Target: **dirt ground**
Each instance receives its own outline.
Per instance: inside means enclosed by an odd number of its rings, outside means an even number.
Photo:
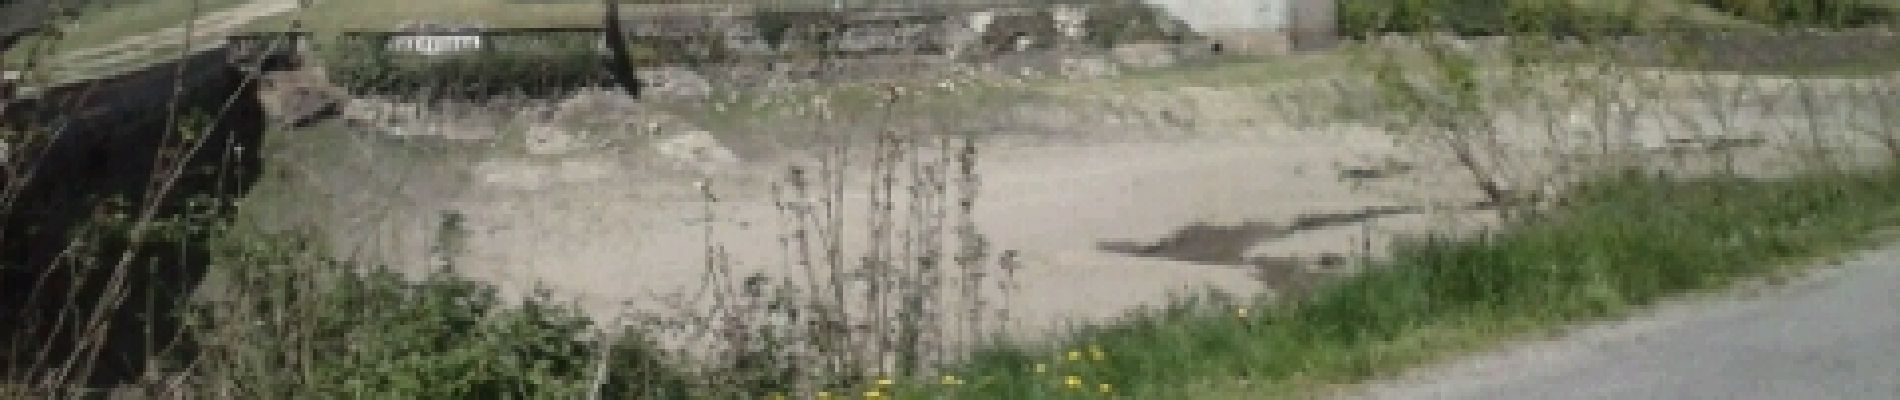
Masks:
[[[1077,323],[1102,322],[1143,306],[1163,305],[1174,296],[1214,289],[1241,295],[1296,290],[1354,257],[1377,257],[1400,235],[1471,228],[1491,222],[1489,212],[1431,206],[1478,201],[1465,173],[1440,158],[1397,143],[1384,131],[1349,122],[1311,123],[1264,104],[1236,101],[1261,95],[1210,88],[1181,88],[1036,105],[1019,105],[972,114],[988,118],[979,158],[980,196],[974,218],[998,254],[1008,250],[1022,266],[1007,307],[1014,334],[1030,338]],[[653,152],[626,150],[624,144],[550,155],[495,150],[514,138],[503,131],[485,144],[394,137],[334,125],[327,130],[278,135],[285,173],[281,198],[265,224],[285,228],[316,221],[340,252],[395,265],[422,266],[439,262],[431,253],[446,215],[460,225],[453,265],[459,272],[519,294],[539,287],[606,320],[628,312],[691,312],[679,302],[703,297],[707,278],[708,220],[712,242],[727,249],[738,274],[793,275],[779,239],[785,229],[769,189],[789,165],[810,160],[795,153],[742,142],[763,140],[758,132],[712,132],[745,161],[719,169],[687,171],[654,163]],[[1635,129],[1656,134],[1647,144],[1664,147],[1681,127],[1657,114]],[[1760,112],[1742,124],[1780,127],[1775,113]],[[846,210],[866,210],[868,195],[848,193]],[[706,183],[720,200],[708,206],[695,183]],[[1764,148],[1791,145],[1791,138],[1770,138]],[[1749,164],[1771,172],[1777,165],[1757,159]],[[1129,113],[1126,104],[1147,110]]]

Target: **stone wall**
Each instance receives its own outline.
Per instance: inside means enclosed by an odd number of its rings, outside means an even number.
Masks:
[[[1087,54],[1104,58],[1116,48],[1166,46],[1183,42],[1191,33],[1156,11],[1136,5],[1069,5],[1036,7],[995,7],[817,10],[759,10],[673,15],[639,15],[624,17],[636,67],[649,84],[648,93],[662,97],[697,97],[718,89],[772,88],[842,79],[874,79],[953,69],[956,65],[984,66],[1018,53]],[[349,34],[338,43],[360,43],[366,51],[327,51],[330,78],[356,92],[389,94],[404,91],[406,86],[382,90],[383,82],[408,82],[420,77],[448,79],[451,83],[471,80],[523,82],[542,81],[552,68],[496,72],[526,76],[445,76],[417,66],[458,65],[467,54],[430,55],[413,51],[383,52],[389,41],[428,35],[416,32],[362,32]],[[604,32],[597,29],[493,29],[480,32],[481,56],[497,60],[474,62],[498,71],[525,62],[557,62],[536,52],[575,40],[604,42]],[[1054,73],[1066,69],[1095,76],[1113,68],[1098,68],[1100,63],[1051,62],[1038,69]],[[582,71],[558,70],[587,76],[561,81],[586,85],[603,82],[604,70],[591,64]],[[580,57],[608,57],[605,47],[593,46]],[[486,72],[482,66],[446,68],[456,73]],[[365,62],[364,57],[383,57],[384,62]],[[1111,30],[1126,25],[1140,29]],[[1138,64],[1157,64],[1151,59]],[[466,33],[437,33],[460,36]]]

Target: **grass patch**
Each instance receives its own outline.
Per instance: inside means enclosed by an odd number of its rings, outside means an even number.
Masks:
[[[65,34],[59,44],[64,49],[81,49],[110,43],[125,37],[150,33],[164,29],[180,26],[202,14],[211,13],[248,3],[248,0],[145,0],[130,2],[112,2],[108,5],[90,7],[62,29]],[[198,14],[193,14],[193,3],[197,4]]]
[[[1391,261],[1331,285],[1305,301],[1274,305],[1212,296],[1181,301],[1166,309],[1137,313],[1121,324],[1083,329],[1060,349],[1007,347],[990,350],[951,370],[958,386],[932,381],[901,388],[899,397],[1012,398],[1101,398],[1105,391],[1134,398],[1170,398],[1185,393],[1207,393],[1213,398],[1300,397],[1324,386],[1380,376],[1500,339],[1561,327],[1571,321],[1618,317],[1672,294],[1723,287],[1739,278],[1775,271],[1778,266],[1851,250],[1867,243],[1872,231],[1900,221],[1900,170],[1815,173],[1773,180],[1733,177],[1669,179],[1639,173],[1613,177],[1581,186],[1570,203],[1542,217],[1475,239],[1426,238],[1400,247]]]
[[[128,37],[147,34],[170,28],[178,27],[199,16],[235,7],[250,2],[246,0],[146,0],[131,2],[115,2],[104,5],[86,7],[73,17],[62,20],[55,29],[63,34],[50,42],[50,55],[56,56],[62,52],[86,49],[113,43]],[[22,64],[27,56],[26,44],[18,51],[10,51],[0,60],[10,67]],[[192,8],[193,1],[198,2],[198,12],[194,14]]]

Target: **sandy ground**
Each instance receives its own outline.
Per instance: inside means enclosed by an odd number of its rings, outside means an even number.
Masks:
[[[1132,114],[1079,108],[992,110],[997,120],[1011,114],[1015,134],[988,135],[980,152],[981,195],[975,216],[980,230],[998,251],[1013,250],[1022,264],[1015,293],[1002,305],[1015,323],[1009,331],[1032,338],[1074,322],[1103,322],[1137,307],[1163,305],[1174,295],[1216,289],[1241,294],[1272,293],[1321,272],[1295,264],[1201,263],[1104,251],[1104,241],[1159,242],[1194,224],[1288,226],[1303,217],[1432,202],[1467,203],[1477,198],[1465,175],[1442,158],[1401,147],[1386,132],[1350,123],[1297,124],[1281,110],[1239,100],[1261,97],[1205,87],[1086,100],[1161,111]],[[453,261],[458,271],[518,294],[539,287],[604,319],[628,312],[695,312],[680,299],[704,299],[708,218],[694,182],[707,182],[720,201],[712,206],[712,242],[725,247],[739,275],[798,276],[800,269],[788,267],[778,235],[785,230],[768,188],[797,157],[744,152],[748,162],[718,173],[685,173],[657,170],[637,152],[581,152],[552,157],[402,150],[411,139],[347,132],[297,132],[307,150],[289,159],[290,200],[276,224],[284,227],[315,220],[343,252],[401,266],[428,265],[443,215],[460,215],[465,236]],[[1397,235],[1471,227],[1488,221],[1484,212],[1414,212],[1346,220],[1288,234],[1232,243],[1200,243],[1242,257],[1310,260],[1325,257],[1377,256]],[[1630,126],[1636,146],[1661,148],[1686,130],[1681,119],[1658,113]],[[1735,122],[1755,132],[1788,125],[1785,111],[1756,111]],[[1412,171],[1358,181],[1340,178],[1344,170],[1374,170],[1395,163],[1416,165]],[[862,218],[866,199],[859,179],[847,197],[847,221]],[[1548,168],[1561,156],[1525,150],[1525,170]],[[1803,137],[1770,135],[1757,154],[1791,146]],[[1755,169],[1769,172],[1786,169],[1744,151],[1741,157]],[[1551,124],[1518,120],[1526,132],[1547,129]],[[861,246],[861,231],[847,233],[849,247]],[[752,136],[721,132],[721,140],[739,141]],[[1559,117],[1578,130],[1580,116]]]

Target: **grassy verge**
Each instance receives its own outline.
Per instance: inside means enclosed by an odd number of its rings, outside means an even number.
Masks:
[[[129,36],[145,34],[182,25],[199,15],[225,10],[249,2],[244,0],[148,0],[89,8],[60,29],[65,33],[56,44],[62,49],[83,49],[108,44]],[[193,12],[193,2],[197,3],[197,14]]]
[[[1618,317],[1671,294],[1721,287],[1742,278],[1781,271],[1780,266],[1849,251],[1869,242],[1873,231],[1900,221],[1900,169],[1879,171],[1805,174],[1790,179],[1764,180],[1733,177],[1670,179],[1644,175],[1617,176],[1582,186],[1573,201],[1543,217],[1476,240],[1424,239],[1402,247],[1389,262],[1328,287],[1304,302],[1272,305],[1212,297],[1182,302],[1166,310],[1139,313],[1123,324],[1082,330],[1061,348],[1002,348],[985,352],[944,378],[890,388],[898,398],[1173,398],[1185,393],[1205,393],[1201,398],[1306,397],[1326,385],[1360,381],[1505,338],[1546,331],[1574,321]]]

